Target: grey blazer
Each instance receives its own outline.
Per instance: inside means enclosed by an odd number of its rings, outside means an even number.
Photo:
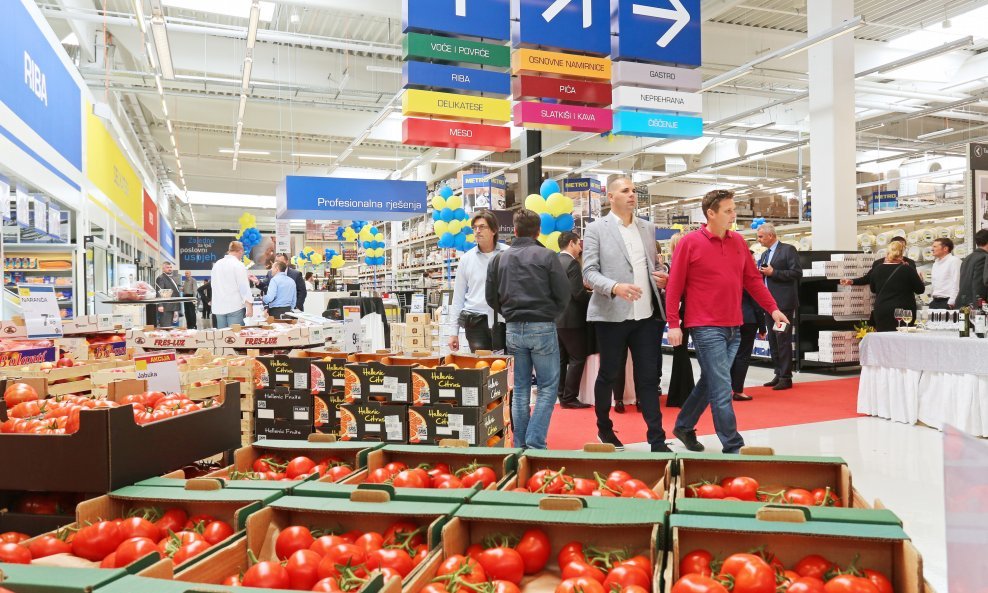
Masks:
[[[634,273],[629,255],[613,217],[608,215],[591,223],[585,230],[583,260],[583,277],[593,288],[587,315],[587,321],[618,322],[626,321],[631,315],[633,303],[612,295],[613,286],[618,283],[634,283]],[[657,254],[655,240],[655,228],[652,223],[635,217],[634,222],[640,233],[645,251],[650,285],[656,300],[659,316],[664,319],[665,314],[662,294],[652,281],[651,274],[655,269]]]

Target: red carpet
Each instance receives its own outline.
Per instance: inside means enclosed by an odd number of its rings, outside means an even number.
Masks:
[[[762,387],[745,389],[746,393],[755,399],[745,402],[733,402],[740,432],[858,417],[856,410],[858,377],[844,379],[797,383],[792,390],[778,391]],[[588,442],[596,442],[596,428],[593,408],[577,410],[562,409],[557,406],[553,413],[548,436],[549,447],[553,449],[578,449]],[[628,406],[625,414],[610,413],[617,435],[625,443],[645,442],[646,427],[641,416],[633,406]],[[673,439],[672,431],[679,408],[667,408],[664,396],[661,400],[664,427],[669,439]],[[701,417],[696,429],[698,435],[714,434],[712,418],[708,409]]]

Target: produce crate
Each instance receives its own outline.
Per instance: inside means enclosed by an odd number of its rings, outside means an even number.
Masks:
[[[225,358],[216,359],[211,352],[203,353],[200,349],[195,356],[184,360],[185,364],[179,364],[179,381],[183,391],[192,399],[202,399],[216,395],[216,388],[209,389],[219,384],[230,375],[229,359]],[[114,368],[99,370],[93,373],[92,378],[93,386],[92,393],[97,397],[105,397],[108,385],[114,381],[126,379],[137,379],[137,371],[132,361]]]
[[[212,349],[217,345],[217,338],[218,330],[205,329],[201,330],[176,330],[172,331],[161,329],[157,329],[152,325],[148,325],[141,328],[135,328],[127,331],[126,337],[129,344],[146,349],[167,349],[184,350],[205,348]]]
[[[128,575],[127,571],[123,569],[72,568],[0,563],[0,586],[17,593],[92,593],[95,589],[103,587]]]
[[[74,507],[81,501],[91,497],[92,495],[72,493],[50,493],[3,491],[0,494],[0,533],[11,531],[18,532],[33,536],[52,531],[75,521]],[[32,506],[40,503],[45,507],[51,506],[55,509],[41,508],[45,514],[24,512],[30,508],[18,502],[25,502]],[[31,502],[23,501],[23,497],[34,497],[35,501]],[[49,510],[54,510],[53,514],[47,514]]]
[[[481,445],[492,446],[496,441],[490,440],[501,434],[505,426],[505,417],[502,400],[498,399],[484,406],[462,406],[440,403],[422,406],[410,406],[408,412],[409,444],[436,444],[445,439],[454,439],[466,441],[471,446]]]
[[[583,451],[541,450],[525,450],[518,460],[518,471],[501,485],[501,492],[486,492],[474,498],[474,503],[534,506],[545,494],[510,492],[517,487],[526,487],[530,478],[537,472],[542,470],[563,471],[568,475],[594,480],[595,474],[606,480],[609,473],[616,470],[624,470],[634,478],[642,481],[660,498],[672,504],[675,482],[672,474],[675,454],[626,451],[616,452],[611,444],[586,444]]]
[[[762,509],[784,509],[797,507],[760,502],[710,500],[697,498],[681,498],[676,500],[675,511],[676,515],[693,515],[716,516],[735,518],[755,518]],[[902,521],[896,514],[885,508],[868,509],[821,506],[800,506],[805,512],[811,522],[828,522],[903,526]]]
[[[105,492],[180,468],[191,463],[238,447],[240,443],[239,418],[239,396],[235,383],[226,382],[216,405],[196,412],[140,426],[135,422],[132,407],[84,410],[80,414],[80,425],[77,433],[64,435],[0,434],[0,458],[4,459],[0,480],[0,490],[69,491]],[[108,397],[115,402],[129,394],[147,391],[144,381],[123,381],[112,385]],[[41,395],[46,397],[45,385],[35,378],[34,385]],[[5,407],[0,402],[0,420],[6,420]]]
[[[181,580],[174,580],[174,576],[166,569],[159,570],[157,575],[150,568],[144,574],[153,574],[153,577],[131,576],[124,576],[113,581],[99,589],[100,593],[194,593],[201,590],[195,586],[191,587],[189,582]],[[379,575],[363,586],[360,593],[379,593],[383,586],[383,578]],[[207,587],[209,593],[219,592],[224,593],[243,593],[246,588],[211,584]],[[237,549],[239,553],[246,554],[246,542],[245,538],[240,538],[228,547]],[[251,588],[246,590],[252,593],[286,593],[283,589]],[[75,593],[81,589],[70,589],[64,593]],[[45,593],[33,591],[29,593]]]
[[[423,465],[433,466],[438,463],[446,463],[454,471],[476,463],[490,467],[496,475],[496,482],[489,488],[494,491],[512,478],[516,470],[521,449],[466,447],[463,442],[450,441],[444,446],[412,445],[387,445],[362,451],[358,457],[364,462],[360,466],[364,468],[339,483],[349,486],[365,484],[370,473],[392,462],[400,462],[411,468]],[[455,500],[463,502],[471,498],[480,486],[469,488],[434,489],[408,488],[395,488],[396,493],[404,500],[437,501]],[[346,497],[348,490],[330,487],[326,478],[297,488],[297,493],[311,496]]]
[[[506,534],[520,536],[529,529],[540,529],[548,536],[551,548],[547,565],[541,573],[523,577],[520,588],[523,593],[540,593],[553,591],[561,580],[557,558],[562,547],[571,542],[591,543],[600,548],[626,549],[633,555],[640,553],[647,556],[653,568],[652,590],[657,591],[664,548],[665,532],[670,506],[666,501],[646,501],[606,500],[607,506],[587,507],[586,501],[575,498],[554,498],[548,497],[537,507],[480,505],[471,503],[460,508],[442,530],[442,556],[427,561],[412,581],[403,588],[403,593],[417,593],[434,578],[443,559],[457,554],[464,555],[471,544],[483,544],[486,537]]]
[[[93,393],[94,384],[92,379],[95,374],[105,370],[119,367],[128,364],[127,361],[111,359],[97,362],[89,362],[68,367],[63,367],[43,369],[39,365],[33,364],[16,371],[3,373],[6,379],[0,383],[3,389],[8,385],[21,379],[36,379],[46,382],[46,393],[51,396],[68,395],[87,395]]]
[[[509,390],[508,376],[509,372],[508,368],[493,372],[488,368],[456,368],[449,366],[440,366],[436,368],[416,367],[412,369],[413,380],[412,403],[416,405],[432,405],[440,403],[462,407],[478,407],[483,408],[502,399]],[[466,364],[508,359],[502,358],[479,358],[458,356],[448,357]]]
[[[768,507],[759,511],[756,517],[727,517],[720,515],[699,515],[675,513],[670,519],[671,535],[664,575],[664,591],[668,593],[680,576],[679,570],[680,558],[695,550],[707,550],[717,559],[759,548],[775,556],[789,569],[809,554],[817,554],[844,568],[853,564],[859,568],[876,570],[889,577],[896,593],[920,593],[924,591],[923,569],[921,556],[900,526],[888,524],[849,523],[814,519],[805,507]]]
[[[840,457],[776,456],[771,448],[744,448],[742,455],[717,454],[679,453],[676,458],[678,480],[675,500],[686,499],[688,486],[704,482],[719,483],[723,478],[745,476],[753,478],[758,481],[761,491],[779,492],[787,488],[801,488],[812,491],[817,488],[828,488],[837,496],[843,507],[872,508],[865,498],[853,488],[850,471],[845,461]]]

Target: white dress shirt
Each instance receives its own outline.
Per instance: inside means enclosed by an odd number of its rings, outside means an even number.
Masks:
[[[494,250],[488,253],[483,253],[476,247],[468,251],[461,256],[455,277],[453,297],[449,322],[450,327],[458,325],[458,318],[461,311],[465,311],[476,314],[484,314],[488,316],[489,327],[493,327],[493,309],[487,304],[485,292],[486,288],[487,272],[490,261],[500,252],[509,248],[501,243],[496,243]]]
[[[212,292],[212,313],[219,315],[230,314],[245,308],[247,303],[253,300],[246,269],[242,261],[229,254],[213,265],[211,278]]]
[[[616,223],[633,267],[634,273],[634,284],[642,290],[642,297],[634,301],[630,319],[637,320],[650,318],[653,313],[651,282],[646,258],[646,254],[639,230],[632,216],[632,223],[626,226],[621,218],[612,212],[611,215]]]
[[[961,259],[953,255],[951,252],[945,256],[935,261],[932,267],[931,296],[934,298],[947,298],[950,306],[954,306],[959,290]]]

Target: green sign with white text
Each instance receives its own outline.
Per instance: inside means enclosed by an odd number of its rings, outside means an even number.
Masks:
[[[439,60],[453,62],[469,63],[497,67],[510,67],[510,48],[506,46],[417,33],[407,33],[403,41],[403,60],[415,59],[422,60]]]

